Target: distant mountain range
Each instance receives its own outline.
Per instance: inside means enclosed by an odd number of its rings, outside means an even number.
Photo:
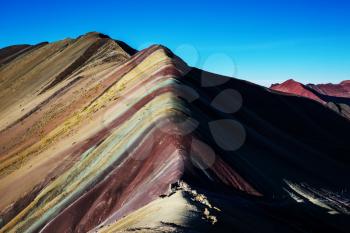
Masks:
[[[245,81],[214,74],[189,66],[164,46],[154,45],[139,52],[124,43],[94,31],[74,39],[68,38],[57,42],[34,45],[19,45],[0,49],[0,232],[39,232],[43,233],[82,232],[186,232],[196,233],[211,232],[272,233],[348,232],[350,228],[349,216],[350,212],[350,121],[344,117],[349,96],[349,81],[336,85],[303,85],[291,80],[270,89]]]
[[[305,85],[294,80],[290,79],[281,84],[273,84],[270,89],[286,93],[293,94],[315,100],[321,103],[326,105],[335,111],[347,118],[350,119],[350,80],[344,81],[338,84],[307,84]]]

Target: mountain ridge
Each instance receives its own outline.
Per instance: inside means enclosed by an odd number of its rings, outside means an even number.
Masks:
[[[70,39],[48,44],[16,58],[0,68],[2,97],[0,146],[0,232],[86,232],[90,231],[121,232],[158,232],[162,230],[172,232],[226,232],[233,229],[239,232],[271,232],[271,226],[277,232],[301,232],[318,231],[345,232],[349,225],[346,220],[350,207],[347,177],[349,177],[349,122],[337,113],[316,102],[294,96],[280,94],[248,82],[211,73],[190,67],[165,46],[155,45],[132,54],[127,53],[111,39],[97,32],[75,39]],[[95,47],[83,61],[79,60],[96,41],[104,41],[101,46]],[[160,208],[167,216],[154,214],[154,208]],[[175,209],[172,215],[168,205]]]
[[[307,84],[305,85],[294,80],[290,79],[280,84],[275,84],[271,85],[270,89],[276,91],[284,93],[293,94],[311,99],[321,103],[322,104],[327,106],[341,115],[349,119],[350,119],[350,84],[349,80],[345,80],[337,84],[330,84],[332,83],[324,84]]]

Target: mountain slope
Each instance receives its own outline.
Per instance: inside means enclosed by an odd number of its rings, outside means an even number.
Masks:
[[[283,83],[279,84],[275,84],[271,86],[271,89],[283,92],[297,95],[309,98],[317,101],[323,103],[325,103],[325,101],[323,100],[309,89],[304,85],[291,79],[289,80],[288,80]]]
[[[300,83],[293,80],[288,80],[283,83],[279,84],[275,84],[270,87],[273,90],[305,97],[310,99],[315,100],[327,106],[341,115],[349,119],[350,119],[350,86],[349,81],[344,81],[339,84],[309,84],[305,85]]]
[[[346,81],[344,81],[338,84],[319,84],[317,85],[313,84],[309,84],[307,85],[319,93],[325,95],[339,97],[350,98],[350,81],[348,80]]]
[[[233,230],[237,232],[315,232],[346,232],[349,226],[346,221],[349,211],[349,143],[350,122],[327,108],[307,99],[273,93],[267,89],[244,81],[217,75],[189,67],[168,49],[158,45],[136,52],[126,45],[98,33],[90,33],[76,39],[69,39],[41,46],[19,56],[1,67],[2,115],[0,138],[0,197],[1,232],[85,232],[89,231],[118,232],[225,232]]]

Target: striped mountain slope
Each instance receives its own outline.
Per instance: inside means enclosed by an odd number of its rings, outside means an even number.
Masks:
[[[316,102],[272,92],[267,89],[245,81],[224,77],[189,67],[166,47],[155,45],[141,51],[136,51],[121,42],[99,33],[89,33],[77,38],[31,46],[24,45],[0,50],[0,228],[0,232],[228,232],[282,232],[346,232],[349,226],[346,220],[350,211],[348,178],[350,174],[349,121]]]

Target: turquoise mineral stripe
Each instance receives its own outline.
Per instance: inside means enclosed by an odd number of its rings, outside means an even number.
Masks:
[[[30,225],[28,232],[34,231],[42,224],[55,216],[66,206],[81,195],[86,188],[99,180],[102,173],[118,160],[123,153],[128,149],[124,146],[126,142],[134,143],[150,124],[155,124],[162,116],[161,112],[166,115],[168,110],[175,109],[182,111],[183,106],[176,101],[170,96],[164,99],[160,99],[165,95],[170,95],[167,93],[156,97],[137,112],[128,120],[116,130],[102,143],[96,148],[91,151],[81,162],[77,164],[55,181],[47,188],[42,191],[34,201],[43,200],[57,202],[53,208],[49,208],[41,217],[33,216],[33,212],[29,210],[29,215],[20,223],[24,226]],[[144,113],[150,109],[156,114],[149,115]],[[35,208],[45,207],[44,201]],[[149,124],[144,124],[144,122],[149,122]],[[79,189],[74,188],[79,186]],[[169,80],[162,85],[169,82]]]

